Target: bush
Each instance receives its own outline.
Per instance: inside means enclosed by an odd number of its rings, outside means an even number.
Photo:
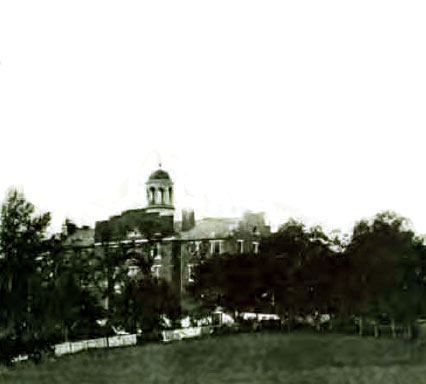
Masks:
[[[116,335],[111,326],[105,325],[107,326],[101,326],[95,322],[80,322],[76,327],[72,329],[69,335],[70,340],[78,341],[79,340],[85,340],[89,339],[106,337]]]
[[[354,334],[356,331],[356,325],[353,318],[349,316],[339,316],[332,320],[333,331],[348,334]]]
[[[5,336],[0,339],[0,346],[1,344],[0,353],[0,364],[10,365],[14,357],[20,353],[16,354],[16,342],[12,337],[8,336]]]
[[[152,342],[157,342],[162,341],[162,336],[160,331],[152,331],[150,332],[145,332],[140,335],[137,336],[137,344],[144,344]]]
[[[228,335],[237,333],[241,331],[241,328],[237,326],[218,326],[213,328],[213,335],[217,336]]]
[[[11,365],[14,359],[20,355],[27,355],[29,359],[38,364],[46,354],[47,357],[53,353],[53,343],[51,340],[33,337],[33,334],[28,337],[17,338],[10,336],[5,336],[0,339],[0,364]]]
[[[265,330],[282,330],[282,325],[280,320],[276,320],[272,319],[270,320],[265,320],[261,321],[261,328]]]

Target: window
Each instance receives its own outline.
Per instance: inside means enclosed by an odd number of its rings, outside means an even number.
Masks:
[[[161,265],[153,265],[151,268],[151,270],[155,278],[156,277],[158,280],[160,277],[160,275]]]
[[[241,254],[245,253],[244,252],[244,240],[237,240],[237,252]]]
[[[211,254],[221,254],[222,252],[222,240],[215,240],[211,241]]]
[[[139,236],[139,234],[137,230],[133,230],[133,231],[129,233],[128,237],[131,238],[135,238]]]
[[[137,266],[131,265],[130,267],[129,265],[128,272],[128,276],[132,277],[136,276],[139,271],[139,268]]]
[[[255,241],[254,243],[253,241],[253,251],[256,255],[259,251],[259,242]]]
[[[193,275],[194,270],[194,266],[193,264],[189,264],[187,265],[188,271],[188,281],[189,283],[193,283],[195,281],[194,278],[194,273]]]
[[[155,252],[154,260],[161,260],[162,256],[161,258],[161,245],[160,243],[156,243],[155,245],[155,249],[154,254]]]
[[[152,257],[156,260],[161,260],[161,256],[160,254],[161,248],[160,243],[154,243],[151,249],[151,257]]]
[[[187,244],[187,249],[189,254],[191,255],[195,255],[197,252],[197,246],[195,242],[190,242],[188,243]]]
[[[122,293],[122,287],[119,283],[115,283],[114,285],[114,289],[115,293],[119,294]]]

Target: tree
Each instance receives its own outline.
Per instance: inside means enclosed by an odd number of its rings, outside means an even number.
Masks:
[[[68,255],[62,247],[56,252],[52,252],[55,256],[55,272],[48,283],[48,287],[50,295],[47,301],[48,320],[52,329],[60,329],[61,333],[61,340],[68,341],[69,338],[93,337],[97,330],[97,325],[96,320],[104,317],[104,312],[97,297],[93,291],[93,287],[81,284],[86,279],[82,279],[83,274],[87,274],[92,275],[92,273],[84,269],[85,263],[74,254]]]
[[[265,273],[269,270],[267,278],[274,297],[275,311],[288,319],[288,325],[293,321],[296,315],[303,316],[318,313],[329,313],[337,310],[339,299],[335,290],[337,270],[339,264],[338,251],[332,250],[335,242],[326,235],[320,226],[306,228],[304,224],[291,218],[275,233],[262,241],[261,253],[268,261]]]
[[[128,277],[121,292],[116,294],[113,302],[115,310],[114,323],[123,327],[130,332],[134,333],[140,330],[144,332],[151,332],[162,328],[162,316],[165,315],[175,324],[180,317],[180,306],[178,298],[175,293],[167,282],[163,280],[145,276],[144,278],[140,278]]]
[[[214,309],[219,306],[227,309],[233,312],[249,311],[254,310],[259,303],[256,299],[265,291],[262,286],[262,280],[260,276],[261,264],[259,255],[245,254],[229,255],[231,254],[222,254],[206,260],[195,268],[194,279],[195,281],[191,288],[194,296],[200,300],[202,309],[209,311]]]
[[[179,297],[167,281],[153,277],[152,267],[154,263],[155,251],[157,247],[157,240],[152,240],[139,247],[135,242],[126,243],[120,242],[114,253],[110,249],[111,275],[111,281],[115,288],[111,293],[108,312],[112,325],[123,327],[130,332],[141,330],[146,332],[161,328],[162,316],[165,315],[175,323],[180,319],[181,311]]]
[[[421,266],[424,255],[424,247],[409,227],[408,220],[392,212],[384,212],[376,215],[370,222],[363,220],[355,225],[352,237],[346,251],[349,260],[348,281],[348,298],[353,304],[353,310],[360,316],[360,334],[362,334],[362,320],[366,315],[375,320],[384,313],[392,317],[392,323],[397,322],[404,324],[410,331],[412,323],[424,310],[424,298],[425,290]]]
[[[26,200],[23,194],[14,189],[10,189],[7,194],[6,199],[1,208],[0,229],[0,312],[0,327],[1,331],[0,338],[9,345],[7,356],[2,357],[8,361],[12,356],[24,352],[34,352],[44,342],[43,337],[45,330],[43,326],[43,310],[44,294],[41,276],[41,261],[46,250],[46,229],[50,221],[50,213],[36,215],[34,206]]]

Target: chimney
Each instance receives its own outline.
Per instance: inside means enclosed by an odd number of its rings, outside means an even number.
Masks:
[[[188,231],[193,228],[195,227],[195,217],[194,210],[190,209],[185,209],[183,210],[182,211],[182,231]]]

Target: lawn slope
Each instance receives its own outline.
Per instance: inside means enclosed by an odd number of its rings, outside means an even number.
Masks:
[[[409,383],[413,384],[426,382],[426,358],[423,350],[411,343],[399,340],[364,338],[340,335],[305,333],[256,333],[233,335],[178,342],[167,344],[149,344],[144,346],[88,352],[61,358],[53,362],[47,362],[37,366],[27,365],[8,370],[3,370],[0,374],[0,382],[9,384],[26,383],[106,384],[133,383],[192,383],[305,383],[373,383]]]

